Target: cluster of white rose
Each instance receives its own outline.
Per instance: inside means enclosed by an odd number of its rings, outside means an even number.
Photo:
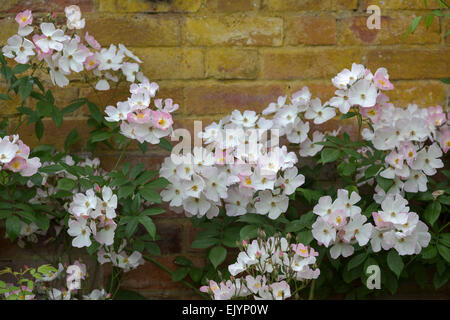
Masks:
[[[179,108],[178,104],[174,104],[172,99],[154,99],[155,110],[150,109],[151,100],[156,94],[159,87],[155,82],[150,83],[148,79],[144,79],[141,83],[135,83],[130,86],[130,91],[131,95],[127,101],[118,102],[116,107],[112,106],[107,106],[105,111],[108,116],[104,118],[110,122],[121,122],[120,129],[121,134],[128,138],[137,140],[141,143],[147,142],[153,144],[158,144],[162,138],[171,134],[173,121],[171,113],[175,111]]]
[[[391,104],[385,102],[380,104],[376,117],[370,117],[374,131],[365,128],[362,133],[363,138],[372,142],[376,149],[388,152],[384,165],[379,174],[385,178],[394,180],[394,184],[387,193],[394,195],[398,193],[404,195],[405,192],[427,192],[427,177],[436,174],[437,170],[445,165],[441,159],[450,147],[450,132],[446,114],[440,106],[425,108],[419,108],[415,105],[410,105],[405,109],[395,107]],[[374,199],[380,204],[386,195],[382,187],[376,186]],[[388,100],[383,97],[383,101]]]
[[[77,74],[85,70],[92,71],[96,90],[110,90],[110,81],[115,82],[124,79],[129,82],[142,81],[146,78],[139,70],[139,65],[142,61],[123,45],[116,46],[111,44],[109,48],[102,48],[96,39],[87,32],[81,37],[77,34],[77,30],[85,29],[85,19],[81,19],[81,12],[79,6],[73,5],[65,8],[67,21],[65,26],[59,26],[52,22],[55,19],[47,20],[43,19],[39,26],[33,26],[33,16],[31,10],[26,10],[18,14],[15,19],[19,25],[18,33],[9,38],[6,44],[2,49],[4,56],[13,59],[17,62],[23,64],[29,63],[34,56],[40,61],[45,61],[53,84],[63,87],[69,84],[69,76],[72,72]],[[65,34],[64,27],[69,33]]]
[[[118,198],[111,188],[105,186],[102,188],[96,185],[95,189],[90,189],[85,192],[75,194],[72,201],[69,206],[68,210],[71,215],[68,224],[69,229],[67,231],[70,236],[74,237],[72,241],[72,246],[79,248],[91,246],[92,242],[91,237],[97,241],[101,246],[97,252],[98,256],[98,261],[102,264],[110,261],[113,265],[128,271],[135,268],[143,263],[142,254],[135,250],[129,257],[124,249],[127,241],[123,241],[117,253],[114,251],[115,233],[118,224],[113,220],[117,216],[116,211],[118,203]]]
[[[20,140],[19,135],[11,135],[0,138],[0,171],[5,170],[11,171],[15,173],[19,173],[21,176],[28,177],[32,176],[37,173],[38,169],[41,167],[41,163],[38,157],[29,158],[30,152],[30,148]]]
[[[40,186],[36,186],[31,180],[27,181],[27,187],[36,190],[36,193],[32,199],[29,200],[30,204],[42,205],[50,205],[56,210],[62,212],[66,211],[65,205],[61,205],[58,201],[54,201],[52,197],[60,191],[57,185],[57,181],[63,178],[67,178],[76,180],[76,177],[69,173],[67,170],[64,169],[51,174],[39,171],[39,174],[42,178],[42,182]],[[38,236],[45,236],[49,233],[50,229],[46,230],[42,230],[33,222],[27,223],[22,220],[22,226],[18,238],[18,244],[20,247],[24,247],[26,242],[34,243],[38,243]],[[70,166],[76,165],[80,167],[85,167],[87,166],[93,168],[95,175],[100,174],[100,162],[98,158],[91,159],[87,156],[81,161],[76,162],[69,154],[60,160],[60,161]],[[48,219],[53,222],[52,226],[57,237],[64,227],[64,219],[56,219],[54,215],[46,214]],[[51,161],[49,162],[45,162],[41,165],[44,167],[55,165],[55,162]],[[72,191],[75,193],[80,191],[77,187]]]
[[[354,245],[364,246],[370,241],[372,250],[376,252],[393,248],[401,255],[410,255],[420,253],[421,249],[427,246],[431,238],[427,227],[414,212],[409,212],[408,202],[399,194],[387,196],[381,205],[382,211],[372,213],[375,226],[368,222],[366,216],[361,213],[361,208],[356,205],[362,198],[355,192],[350,193],[344,189],[339,189],[335,201],[329,196],[321,197],[312,211],[319,216],[312,226],[312,234],[318,243],[330,248],[330,256],[336,260],[339,256],[348,257],[354,253]]]
[[[232,280],[224,281],[219,284],[211,280],[208,286],[200,287],[200,291],[208,293],[216,300],[228,300],[239,297],[246,297],[250,296],[257,300],[283,300],[288,298],[295,294],[295,290],[291,290],[290,282],[302,282],[306,284],[308,280],[319,278],[320,271],[315,265],[318,254],[313,248],[304,245],[300,243],[290,243],[290,235],[286,238],[277,236],[269,238],[265,240],[261,238],[253,240],[249,245],[245,240],[243,243],[243,250],[239,253],[236,263],[229,265],[228,270],[232,276]],[[238,278],[233,277],[243,272],[247,273],[246,277]]]
[[[104,246],[97,252],[98,262],[101,264],[110,263],[114,266],[122,269],[126,272],[136,268],[140,265],[144,265],[144,260],[141,253],[137,251],[133,251],[129,256],[124,249],[128,242],[124,239],[116,252],[113,245],[109,246]]]
[[[160,175],[170,181],[169,187],[161,193],[163,200],[169,202],[172,207],[183,209],[188,216],[193,216],[213,218],[219,214],[219,207],[225,207],[227,216],[239,216],[248,212],[267,215],[272,219],[276,219],[287,210],[289,200],[288,196],[304,183],[304,176],[299,174],[295,166],[297,159],[295,153],[287,151],[286,146],[279,147],[277,141],[277,133],[271,130],[273,126],[273,121],[266,119],[252,111],[241,112],[235,109],[231,115],[209,125],[199,136],[205,143],[207,147],[194,147],[193,152],[180,155],[174,153],[165,159],[160,170]]]

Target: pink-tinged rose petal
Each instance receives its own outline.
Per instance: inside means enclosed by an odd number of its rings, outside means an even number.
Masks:
[[[152,111],[152,117],[154,125],[158,128],[164,130],[168,129],[173,123],[172,117],[169,113],[161,111]]]
[[[30,10],[26,10],[22,12],[18,13],[15,19],[19,24],[20,28],[23,28],[24,26],[32,24],[33,20],[32,13]]]
[[[8,169],[14,172],[19,172],[27,168],[27,164],[25,159],[17,156],[18,157],[16,157],[4,166],[4,168]]]
[[[101,48],[101,46],[96,39],[92,36],[87,33],[89,32],[86,32],[85,37],[86,42],[93,48],[99,51]]]

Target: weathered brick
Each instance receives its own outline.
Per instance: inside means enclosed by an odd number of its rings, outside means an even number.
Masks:
[[[370,5],[375,5],[379,6],[382,10],[385,9],[435,9],[439,8],[439,1],[428,1],[426,6],[423,0],[364,0],[363,7],[366,8]]]
[[[324,48],[318,48],[316,49],[307,49],[303,50],[293,49],[286,49],[282,50],[274,49],[268,49],[260,52],[261,68],[261,75],[263,79],[311,79],[330,78],[339,72],[344,68],[351,66],[352,62],[362,62],[363,52],[364,48],[352,49]]]
[[[8,116],[13,115],[18,113],[19,112],[15,109],[21,105],[21,99],[19,95],[15,95],[14,92],[9,92],[8,95],[10,98],[10,100],[0,100],[0,119],[2,115],[3,116]],[[5,94],[7,94],[8,87],[2,83],[1,85],[0,83],[0,93]]]
[[[209,46],[214,45],[232,45],[255,46],[278,46],[282,44],[283,22],[282,18],[272,17],[251,16],[246,14],[234,14],[234,15],[214,17],[187,17],[184,26],[184,38],[186,42],[191,45]]]
[[[156,242],[160,248],[162,255],[174,254],[178,254],[182,253],[183,248],[182,248],[184,237],[184,225],[174,222],[173,219],[169,221],[159,221],[156,219],[154,219],[157,228],[157,232],[161,239]]]
[[[404,49],[394,49],[373,49],[368,51],[367,56],[367,64],[370,69],[375,70],[379,67],[386,67],[392,79],[435,79],[448,77],[450,73],[450,66],[447,58],[450,53],[450,49],[446,48],[440,49],[428,49],[424,48]]]
[[[136,47],[165,46],[172,46],[179,45],[181,41],[181,37],[180,24],[178,18],[174,17],[137,14],[127,15],[92,14],[88,16],[86,20],[86,29],[92,35],[104,46],[121,43],[127,46]]]
[[[250,49],[219,48],[207,50],[206,63],[207,76],[211,76],[218,79],[254,79],[257,75],[258,55],[256,50]]]
[[[198,11],[202,3],[202,0],[183,0],[161,1],[137,0],[98,0],[99,6],[100,11],[127,12],[194,12]]]
[[[244,110],[248,109],[258,111],[264,110],[271,101],[276,101],[277,97],[283,94],[283,85],[261,84],[250,84],[209,84],[187,87],[185,90],[186,113],[191,114],[201,115],[206,114],[226,114],[231,112],[235,109]]]
[[[333,9],[339,10],[344,9],[357,9],[358,7],[358,0],[332,0],[332,3]]]
[[[421,107],[425,107],[439,105],[444,106],[446,101],[445,86],[442,82],[438,81],[395,81],[393,82],[395,89],[387,93],[392,103],[396,106],[406,107],[409,104],[416,104]]]
[[[150,262],[145,262],[145,264],[136,269],[125,274],[123,278],[123,287],[134,290],[138,289],[139,290],[149,289],[154,290],[165,290],[176,289],[181,290],[185,289],[184,285],[179,282],[176,283],[172,281],[169,273],[154,264]],[[159,262],[171,270],[178,268],[173,262],[174,256],[163,256],[161,257],[153,257]],[[200,267],[204,266],[204,259],[197,256],[191,255],[187,257],[190,258],[195,266]]]
[[[203,51],[195,48],[153,48],[140,49],[136,48],[134,51],[143,61],[142,67],[145,75],[153,80],[166,79],[185,79],[204,78]]]
[[[18,132],[23,142],[32,148],[40,144],[50,144],[55,146],[59,150],[63,149],[65,140],[70,131],[76,128],[80,136],[80,140],[73,146],[74,150],[82,150],[91,130],[88,128],[85,120],[72,120],[66,119],[60,128],[57,127],[51,119],[44,119],[43,121],[45,130],[44,131],[44,135],[40,141],[37,138],[34,129],[34,124],[29,125],[25,123],[22,124]]]
[[[228,13],[232,12],[245,11],[257,10],[260,6],[261,0],[206,0],[206,8],[213,12],[224,12]]]
[[[263,7],[269,11],[289,11],[310,10],[329,10],[332,6],[332,0],[266,0]]]
[[[368,29],[367,24],[367,16],[357,16],[344,19],[340,21],[340,27],[339,44],[348,45],[375,44],[393,44],[402,43],[403,37],[411,22],[419,14],[390,13],[389,16],[381,16],[381,29]],[[430,28],[426,29],[425,24],[421,23],[414,33],[407,36],[403,43],[414,44],[419,44],[440,43],[440,34],[439,19],[435,18]]]
[[[78,5],[83,12],[93,11],[94,5],[94,0],[2,0],[0,11],[5,11],[9,13],[14,13],[29,9],[35,12],[62,12],[66,6],[73,5]]]
[[[312,97],[316,97],[320,98],[322,102],[327,101],[333,97],[336,90],[331,81],[327,80],[314,80],[312,81],[300,81],[290,82],[287,84],[286,93],[290,95],[300,90],[305,86],[307,86],[311,93]]]
[[[0,46],[6,45],[8,39],[12,36],[17,33],[18,29],[18,25],[14,19],[13,17],[6,17],[2,19],[0,19],[0,31],[1,29],[0,36]]]
[[[336,19],[331,16],[291,16],[286,18],[286,27],[285,31],[286,35],[286,44],[291,45],[305,44],[308,45],[327,45],[336,43]]]

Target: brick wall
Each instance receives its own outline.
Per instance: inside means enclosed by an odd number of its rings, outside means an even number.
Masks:
[[[16,32],[15,13],[29,7],[36,14],[49,11],[62,12],[66,5],[75,4],[80,6],[87,20],[88,31],[104,45],[120,42],[133,49],[144,62],[143,66],[146,76],[160,84],[160,97],[171,97],[181,106],[176,115],[176,126],[190,128],[194,119],[203,120],[205,125],[236,109],[248,109],[261,110],[280,95],[309,86],[313,95],[325,100],[330,98],[334,91],[330,78],[353,62],[363,63],[374,71],[381,66],[387,67],[396,89],[388,94],[396,105],[406,106],[410,102],[423,107],[438,104],[446,106],[450,92],[438,79],[449,76],[450,39],[443,36],[449,28],[448,21],[436,19],[428,32],[422,24],[414,34],[401,41],[402,35],[415,16],[425,14],[438,7],[437,1],[430,1],[426,9],[423,0],[55,0],[1,0],[0,13],[0,45],[5,44],[7,38]],[[188,221],[173,212],[158,218],[158,230],[161,235],[162,263],[173,268],[172,259],[179,254],[188,254],[199,267],[203,264],[202,254],[188,249],[194,233]],[[168,275],[149,263],[128,274],[124,285],[151,298],[191,298],[193,294],[181,285],[172,283]],[[41,142],[62,146],[66,134],[76,126],[82,135],[87,136],[86,123],[87,110],[80,110],[66,119],[62,128],[58,130],[50,121],[46,121],[46,134]],[[98,99],[89,88],[75,84],[65,89],[54,89],[60,106],[64,106],[72,99],[86,96],[104,106],[109,94],[101,94]],[[151,149],[145,156],[134,148],[125,157],[126,161],[146,163],[148,168],[156,168],[166,153]],[[382,10],[381,30],[368,30],[366,26],[366,7],[376,3]],[[100,148],[97,153],[106,167],[111,167],[118,155]],[[0,257],[10,259],[16,255],[27,256],[3,242]],[[24,126],[20,133],[26,144],[36,145],[33,128]],[[16,100],[8,103],[0,102],[0,113],[14,118]],[[120,88],[116,99],[127,97],[127,88]],[[346,122],[345,129],[352,131],[354,123]]]

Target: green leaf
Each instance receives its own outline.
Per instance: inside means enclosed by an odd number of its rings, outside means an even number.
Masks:
[[[188,274],[190,269],[186,267],[182,267],[175,269],[172,273],[172,281],[177,282],[178,282],[184,279]]]
[[[31,94],[33,86],[33,80],[31,79],[25,79],[19,88],[19,93],[21,97],[22,101],[23,101]]]
[[[144,167],[144,164],[140,163],[136,165],[134,165],[129,174],[129,178],[131,179],[135,179],[142,171]]]
[[[36,106],[36,109],[41,117],[49,117],[52,113],[54,106],[52,103],[45,101],[39,101]]]
[[[442,257],[448,262],[446,263],[450,263],[450,249],[444,245],[438,244],[437,247],[437,249]]]
[[[444,78],[440,79],[440,81],[446,84],[450,84],[450,78]],[[450,30],[449,30],[446,35],[447,37],[450,33]]]
[[[63,179],[59,179],[57,183],[57,188],[63,190],[68,191],[72,191],[74,190],[76,186],[76,182],[74,180],[66,178],[61,178]]]
[[[44,127],[43,123],[40,119],[36,122],[35,126],[35,130],[36,136],[38,139],[39,140],[41,140],[42,137],[44,132]]]
[[[88,108],[92,118],[99,124],[101,124],[103,119],[103,115],[100,111],[96,104],[92,103],[93,102],[88,101]]]
[[[437,250],[435,246],[430,245],[427,247],[422,249],[422,250],[421,254],[423,259],[433,259],[437,254]]]
[[[439,272],[434,273],[433,282],[435,289],[439,289],[440,288],[446,284],[449,278],[449,274],[450,272],[445,272],[441,274],[439,274]]]
[[[150,187],[145,186],[139,190],[140,195],[147,201],[155,203],[161,203],[161,197],[158,192],[153,189]]]
[[[386,192],[391,188],[393,184],[393,180],[384,178],[379,175],[376,178],[376,180],[379,186]]]
[[[224,247],[220,246],[213,247],[210,251],[208,256],[215,269],[224,261],[227,255],[227,251]]]
[[[404,263],[403,263],[402,259],[396,251],[392,250],[390,250],[387,257],[387,262],[390,269],[399,277],[404,267]]]
[[[67,136],[64,145],[64,150],[66,151],[80,139],[80,136],[76,128],[74,128]]]
[[[189,272],[189,275],[193,281],[197,283],[200,282],[202,275],[202,270],[198,268],[194,267],[192,267]]]
[[[24,72],[30,68],[31,66],[27,64],[17,64],[13,69],[13,74],[19,74]]]
[[[162,177],[151,181],[146,184],[146,187],[150,187],[156,189],[162,189],[166,187],[169,183],[170,182],[166,179]]]
[[[369,178],[375,176],[380,170],[383,166],[381,165],[373,165],[366,169],[365,174],[365,178]]]
[[[354,164],[346,162],[343,162],[339,164],[337,168],[342,175],[345,176],[351,176],[356,170],[357,166]]]
[[[126,226],[125,233],[127,238],[129,239],[136,231],[139,223],[139,219],[136,217],[132,217],[129,221],[127,225]]]
[[[366,259],[368,255],[367,256],[367,252],[364,252],[354,257],[348,262],[347,269],[350,270],[362,264]]]
[[[174,263],[177,265],[188,267],[192,266],[192,261],[191,261],[187,258],[183,256],[178,256],[174,259]]]
[[[62,114],[65,115],[71,113],[72,113],[78,109],[86,103],[86,100],[84,99],[80,100],[73,101],[68,105],[61,110]]]
[[[172,151],[173,148],[171,144],[167,139],[163,138],[161,138],[160,141],[159,146],[164,149],[168,151]]]
[[[321,153],[321,159],[323,164],[335,161],[339,158],[340,154],[340,150],[328,148],[324,148]]]
[[[424,217],[427,222],[431,225],[433,225],[439,217],[439,216],[441,212],[441,205],[439,201],[434,201],[430,203],[429,203],[426,208],[424,213]]]
[[[0,100],[10,100],[10,97],[6,94],[0,94]]]
[[[441,233],[439,236],[439,242],[445,245],[445,246],[450,247],[450,233]]]
[[[147,216],[143,215],[139,216],[139,221],[146,229],[153,239],[155,239],[156,235],[156,227],[152,220],[152,219]]]
[[[93,143],[103,141],[108,139],[113,136],[113,133],[111,132],[100,131],[93,133],[90,138],[90,141]]]
[[[129,197],[134,191],[135,190],[135,186],[131,184],[126,184],[128,185],[121,186],[119,189],[118,194],[118,198],[120,199]]]
[[[196,249],[203,249],[208,248],[214,245],[219,243],[219,240],[215,238],[206,238],[202,239],[197,239],[192,242],[191,247],[191,248]]]
[[[422,18],[422,16],[417,16],[419,17],[416,17],[408,28],[403,37],[403,41],[409,33],[414,33]]]
[[[248,226],[244,226],[240,231],[240,240],[251,239],[256,238],[258,231],[259,227],[256,225],[246,225]]]
[[[433,15],[427,15],[426,17],[425,15],[425,20],[426,28],[428,29],[431,25],[433,23],[434,17]]]
[[[311,230],[305,230],[307,231],[298,232],[297,235],[296,240],[301,243],[305,245],[309,245],[312,240],[313,240],[313,236]]]
[[[157,215],[161,214],[165,212],[165,210],[161,208],[153,207],[155,208],[151,208],[144,210],[145,211],[141,212],[141,215],[151,216],[153,215]]]
[[[16,216],[12,215],[13,216],[9,216],[6,220],[6,232],[11,241],[14,241],[18,236],[20,232],[22,225],[22,223],[20,219]]]

